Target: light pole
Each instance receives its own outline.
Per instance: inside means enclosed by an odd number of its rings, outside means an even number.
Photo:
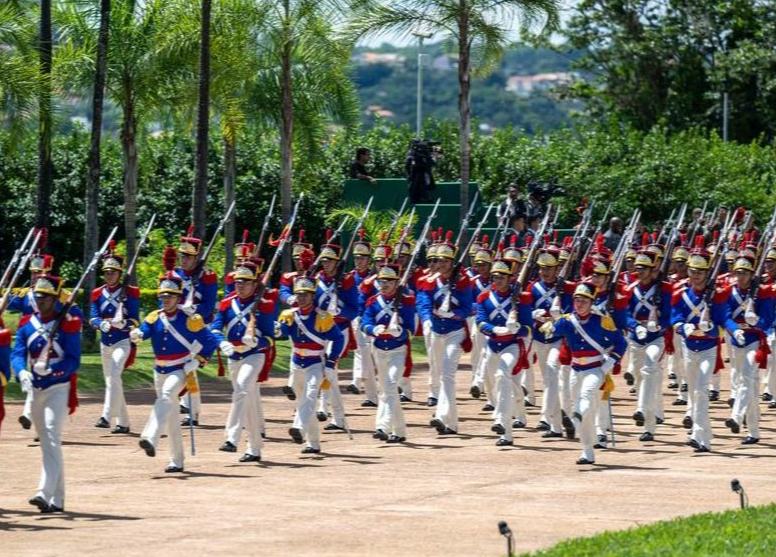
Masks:
[[[418,37],[417,71],[416,110],[416,135],[417,139],[421,139],[422,116],[422,65],[423,59],[422,48],[424,39],[429,39],[433,37],[433,33],[417,30],[412,32],[412,35]]]

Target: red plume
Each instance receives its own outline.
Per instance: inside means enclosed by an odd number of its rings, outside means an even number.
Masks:
[[[602,234],[598,233],[596,237],[595,242],[596,249],[598,252],[602,252],[604,247],[604,238]]]
[[[642,246],[647,246],[649,243],[649,234],[646,232],[644,232],[642,236],[642,243],[641,241]]]
[[[363,241],[365,236],[365,230],[364,228],[360,228],[358,232],[359,239]]]
[[[557,244],[558,236],[558,230],[554,230],[553,233],[553,238],[552,242],[553,244]]]
[[[503,252],[505,246],[503,240],[498,242],[497,250],[499,254]]]
[[[757,237],[758,233],[756,229],[754,229],[750,231],[750,236],[749,241],[752,243],[756,243],[757,241]]]
[[[242,243],[247,243],[248,238],[249,234],[249,230],[248,229],[244,229],[243,231],[242,238]]]
[[[305,231],[304,229],[300,229],[298,233],[298,241],[299,243],[303,243],[305,236]]]
[[[248,247],[247,245],[243,245],[242,248],[242,256],[243,258],[247,258],[248,256]]]
[[[111,239],[109,242],[108,247],[108,251],[109,253],[113,253],[115,250],[116,244],[115,240]]]
[[[188,227],[187,232],[187,236],[189,237],[193,237],[194,229],[194,224],[192,224]]]
[[[439,242],[441,242],[444,235],[443,229],[442,227],[438,227],[437,232],[437,238]]]
[[[166,271],[170,271],[174,270],[177,259],[177,253],[175,249],[171,245],[167,245],[163,252],[163,266]]]
[[[687,234],[685,233],[681,233],[679,234],[680,240],[680,244],[678,244],[683,246],[686,245],[687,238]]]
[[[39,229],[40,235],[39,241],[37,247],[38,251],[43,251],[47,245],[48,235],[48,230],[45,226]]]
[[[550,238],[549,234],[545,234],[543,238],[545,246],[546,244],[547,246],[550,242]]]
[[[327,228],[325,232],[325,239],[328,244],[333,236],[333,232],[332,229],[328,228]]]
[[[658,234],[656,231],[653,231],[651,235],[651,239],[652,243],[656,243],[657,242]]]
[[[432,243],[436,243],[437,239],[437,232],[433,230],[430,233],[432,241]]]
[[[573,237],[571,236],[565,236],[563,240],[563,246],[565,247],[569,247],[572,245],[573,241]]]
[[[736,209],[734,217],[734,222],[738,223],[739,222],[743,221],[744,218],[746,213],[746,209],[742,206]]]
[[[705,246],[705,238],[701,235],[700,234],[695,237],[694,247],[698,249],[703,249]]]
[[[445,241],[449,243],[451,243],[453,238],[453,232],[452,230],[448,230],[445,235]]]
[[[718,242],[719,238],[719,230],[715,230],[714,232],[713,230],[713,236],[712,234],[713,242],[716,244]]]
[[[533,241],[533,237],[530,235],[528,235],[524,237],[524,245],[525,247],[529,247]],[[516,242],[517,237],[513,234],[511,242]]]
[[[489,246],[489,238],[486,234],[482,236],[482,240],[481,242],[483,246]]]

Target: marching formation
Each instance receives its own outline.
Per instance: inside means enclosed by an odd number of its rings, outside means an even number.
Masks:
[[[713,439],[708,403],[718,400],[725,355],[730,368],[730,416],[724,424],[747,445],[759,443],[760,369],[767,369],[765,402],[776,396],[776,363],[769,355],[775,343],[776,211],[763,230],[756,229],[751,211],[695,210],[689,219],[684,205],[652,233],[644,229],[637,209],[613,246],[602,233],[606,216],[594,227],[592,204],[579,207],[573,232],[560,240],[554,227],[559,213],[549,206],[534,230],[515,230],[503,215],[492,237],[481,233],[495,205],[489,205],[474,232],[466,233],[477,204],[476,196],[458,233],[434,228],[437,201],[413,241],[414,207],[401,228],[406,200],[390,227],[371,242],[362,227],[372,201],[352,227],[346,218],[317,251],[297,226],[300,198],[278,238],[267,237],[275,199],[254,244],[246,231],[234,250],[235,268],[224,277],[220,302],[218,276],[205,265],[217,238],[235,206],[230,207],[208,245],[190,231],[165,250],[157,289],[158,308],[141,316],[139,289],[130,283],[138,256],[127,264],[115,251],[114,229],[71,292],[53,272],[54,257],[45,253],[46,230],[30,230],[1,279],[0,310],[22,314],[13,344],[10,329],[0,329],[0,384],[15,376],[27,396],[19,423],[39,437],[43,461],[40,485],[30,503],[46,513],[64,511],[65,490],[61,438],[66,415],[76,410],[83,321],[100,333],[105,392],[103,411],[94,425],[121,436],[132,432],[122,381],[140,343],[149,343],[154,357],[156,400],[138,442],[148,456],[156,456],[162,436],[167,436],[170,474],[184,471],[183,427],[190,428],[191,452],[195,454],[194,433],[204,415],[197,374],[202,366],[217,358],[220,376],[228,374],[233,391],[221,452],[240,453],[239,462],[261,461],[265,431],[261,386],[272,370],[278,339],[287,339],[291,347],[290,374],[283,391],[296,407],[287,433],[306,455],[321,453],[321,428],[351,436],[339,380],[339,363],[352,351],[352,379],[346,391],[366,395],[361,407],[376,409],[374,439],[398,445],[407,441],[408,431],[402,405],[419,399],[430,408],[429,424],[442,436],[459,434],[456,390],[462,353],[471,353],[471,396],[485,401],[496,446],[513,446],[515,434],[528,425],[526,407],[539,406],[541,437],[579,439],[579,465],[594,464],[597,451],[616,444],[610,397],[616,375],[621,374],[635,398],[632,418],[645,442],[659,441],[664,386],[677,391],[674,405],[686,407],[687,446],[700,453],[711,451]],[[429,364],[428,385],[413,384],[412,344],[420,336]],[[84,312],[74,302],[87,274],[99,268],[105,282],[92,292]],[[279,273],[279,261],[290,244],[294,271]],[[29,287],[15,288],[26,268],[30,273]],[[155,221],[150,220],[137,247],[141,250]],[[266,243],[273,251],[268,263],[260,256]],[[542,396],[538,396],[535,373],[541,373]]]

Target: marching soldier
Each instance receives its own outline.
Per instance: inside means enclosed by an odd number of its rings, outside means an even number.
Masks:
[[[349,323],[356,318],[358,311],[358,294],[352,274],[345,274],[340,281],[335,275],[336,268],[341,256],[341,246],[333,244],[328,242],[322,246],[319,258],[321,269],[317,275],[315,303],[317,312],[330,314],[338,328],[342,331],[345,340],[340,353],[328,355],[332,360],[337,361],[344,356],[349,344],[351,332]],[[345,430],[345,411],[336,368],[325,367],[324,372],[328,387],[322,389],[317,416],[318,421],[326,421],[328,406],[332,407],[332,421],[323,428],[327,430]],[[329,343],[327,350],[332,349]]]
[[[706,286],[710,265],[710,255],[703,245],[703,238],[699,236],[688,260],[689,278],[687,285],[677,288],[673,293],[671,324],[684,341],[685,369],[690,401],[691,416],[686,416],[683,423],[685,427],[693,430],[687,444],[697,452],[708,452],[711,446],[712,434],[708,412],[709,398],[707,393],[711,376],[717,372],[719,360],[718,356],[719,328],[724,326],[729,314],[728,302],[729,290],[716,288],[709,305],[705,299]]]
[[[629,334],[628,340],[631,348],[629,353],[634,369],[640,376],[637,407],[633,417],[637,426],[646,428],[639,438],[642,442],[653,441],[657,422],[660,415],[659,407],[662,396],[661,388],[662,382],[660,362],[664,352],[665,344],[664,336],[666,328],[670,326],[672,286],[669,282],[657,282],[654,273],[657,261],[652,253],[643,250],[638,253],[633,265],[639,279],[623,289],[628,303],[624,318]]]
[[[670,327],[666,332],[666,344],[670,342],[673,347],[673,351],[667,350],[668,357],[667,361],[669,388],[678,388],[677,397],[671,405],[678,406],[687,406],[687,384],[685,380],[683,346],[681,342],[674,342],[674,330]],[[687,263],[690,253],[685,244],[686,238],[685,234],[680,234],[680,244],[674,248],[672,255],[672,273],[668,279],[674,289],[684,286],[687,281]]]
[[[731,365],[736,372],[734,377],[731,373],[731,392],[735,393],[730,417],[724,422],[734,434],[738,434],[742,425],[746,424],[748,434],[741,444],[754,444],[759,442],[759,409],[758,405],[759,375],[759,363],[763,363],[767,355],[764,349],[768,345],[765,333],[774,321],[774,291],[772,285],[760,286],[753,301],[750,295],[750,286],[755,268],[754,261],[746,257],[738,257],[732,267],[737,282],[731,286],[729,301],[730,313],[726,325],[731,356]]]
[[[572,355],[572,375],[571,382],[574,399],[573,413],[571,417],[573,428],[567,431],[567,436],[572,437],[578,433],[582,447],[582,454],[576,463],[580,465],[593,464],[595,460],[594,445],[596,441],[595,424],[600,395],[600,388],[615,365],[622,358],[627,344],[622,334],[611,321],[591,312],[597,289],[591,282],[582,282],[576,287],[573,297],[573,313],[562,316],[556,322],[548,321],[542,328],[541,333],[550,338],[562,337],[566,339]]]
[[[248,240],[249,232],[247,229],[243,231],[242,241],[234,244],[233,250],[234,264],[235,269],[241,265],[242,263],[251,259],[256,248],[256,244]],[[226,274],[224,278],[224,297],[233,293],[235,288],[235,271],[234,269]]]
[[[473,315],[468,320],[472,338],[472,345],[471,362],[473,373],[470,394],[475,398],[480,398],[483,388],[487,393],[489,405],[495,406],[494,393],[494,382],[493,370],[491,366],[480,365],[487,340],[477,325],[477,301],[480,295],[489,290],[491,281],[490,272],[494,256],[488,246],[488,236],[484,235],[482,241],[482,245],[473,256],[474,266],[468,270],[475,274],[469,276],[473,287],[473,298],[475,302],[473,306]]]
[[[193,227],[190,227],[186,236],[181,236],[178,251],[181,264],[174,270],[182,281],[181,310],[187,315],[199,315],[204,321],[205,325],[209,324],[212,320],[217,301],[218,281],[217,275],[211,270],[203,268],[200,263],[202,240],[193,235]],[[182,425],[189,425],[189,419],[195,425],[199,424],[199,416],[201,404],[201,397],[199,392],[191,394],[192,409],[188,407],[188,397],[181,402],[182,409],[188,411],[189,417],[183,420]]]
[[[472,288],[469,280],[465,275],[453,276],[456,253],[455,245],[451,242],[452,232],[448,231],[446,241],[437,246],[438,272],[428,277],[419,288],[418,297],[418,309],[423,325],[424,334],[430,334],[434,365],[438,368],[441,380],[441,388],[435,414],[430,423],[440,435],[457,434],[458,428],[458,421],[455,392],[455,377],[458,367],[462,346],[467,340],[466,318],[471,314],[472,301]]]
[[[319,391],[329,379],[324,379],[324,369],[330,370],[327,375],[336,376],[336,366],[339,355],[344,351],[344,335],[329,313],[317,313],[313,302],[316,291],[316,282],[305,276],[299,276],[294,281],[293,294],[296,299],[296,307],[281,312],[278,321],[281,335],[289,338],[292,343],[292,364],[295,383],[293,387],[295,393],[299,393],[293,425],[289,430],[289,434],[295,442],[301,444],[306,439],[307,446],[302,450],[303,454],[320,454],[320,433],[315,414],[315,406]]]
[[[768,359],[768,365],[765,380],[765,388],[762,397],[763,401],[768,402],[770,408],[776,408],[776,400],[773,399],[776,392],[776,330],[772,325],[768,332],[768,339],[771,355]],[[762,284],[773,286],[776,282],[776,246],[771,246],[767,248],[764,265],[765,273],[762,278]]]
[[[130,432],[129,417],[123,388],[122,373],[131,361],[133,346],[129,340],[129,330],[139,325],[139,289],[134,286],[122,286],[120,282],[123,270],[123,258],[112,252],[115,245],[111,244],[109,252],[104,255],[101,266],[105,284],[94,289],[91,294],[90,326],[96,330],[101,331],[101,356],[106,388],[102,415],[94,426],[100,428],[109,428],[112,419],[116,418],[116,427],[110,431],[114,434],[126,434]]]
[[[363,332],[373,338],[371,345],[375,363],[377,367],[381,389],[374,437],[389,443],[400,443],[406,441],[406,425],[399,399],[398,384],[404,372],[410,344],[410,339],[415,327],[415,296],[410,292],[398,292],[399,268],[394,265],[384,265],[378,272],[377,279],[381,293],[370,298],[366,303],[361,322]],[[400,297],[399,308],[396,308],[396,301]],[[398,316],[393,318],[398,310]]]
[[[354,320],[353,330],[357,347],[354,352],[353,365],[353,378],[351,384],[347,388],[348,392],[355,394],[360,394],[360,383],[364,387],[366,398],[362,403],[361,407],[377,407],[377,382],[375,376],[375,371],[370,350],[370,339],[362,330],[360,326],[361,317],[363,313],[363,306],[359,295],[358,315]],[[371,245],[364,237],[364,232],[362,228],[359,232],[359,238],[354,242],[353,249],[354,268],[352,275],[356,288],[360,293],[360,286],[371,274],[370,266],[372,249]]]
[[[243,261],[233,271],[235,292],[222,300],[210,329],[218,341],[221,352],[228,357],[228,367],[233,389],[231,405],[225,429],[225,441],[218,450],[233,453],[237,451],[243,428],[247,431],[248,444],[245,453],[239,458],[239,462],[257,462],[261,460],[262,437],[260,418],[263,414],[259,382],[259,375],[265,367],[274,334],[276,307],[275,301],[258,295],[257,291],[260,269],[254,261]]]
[[[31,418],[40,441],[43,463],[40,483],[36,495],[28,501],[43,513],[63,512],[65,495],[64,466],[61,444],[61,435],[66,416],[74,411],[77,405],[76,384],[76,374],[80,366],[81,348],[80,342],[82,321],[79,312],[69,311],[59,321],[59,313],[65,309],[58,300],[61,294],[62,280],[48,273],[38,277],[32,288],[37,310],[23,317],[20,322],[11,359],[12,368],[24,392],[31,394]]]
[[[491,396],[495,406],[494,421],[491,430],[501,436],[495,444],[501,446],[513,445],[512,420],[515,415],[525,423],[524,399],[518,375],[527,364],[526,349],[522,338],[527,332],[527,327],[521,327],[518,320],[510,319],[510,314],[520,311],[513,300],[513,288],[510,284],[512,264],[499,259],[494,262],[490,271],[491,286],[479,294],[477,300],[477,316],[476,321],[479,331],[486,337],[485,352],[480,362],[480,367],[488,366],[486,373],[495,375],[495,388]]]
[[[197,313],[187,313],[178,308],[184,294],[183,282],[177,273],[170,271],[160,277],[158,292],[161,308],[148,314],[141,326],[130,331],[130,339],[137,344],[147,339],[151,339],[155,360],[154,380],[157,397],[148,421],[141,435],[139,443],[149,457],[155,456],[161,435],[166,432],[170,446],[170,462],[164,470],[168,473],[182,472],[184,468],[184,455],[180,423],[174,410],[179,406],[179,394],[185,385],[190,393],[196,389],[196,370],[207,361],[218,345],[217,339],[206,325],[204,318]]]
[[[432,348],[431,337],[432,329],[422,326],[420,331],[423,335],[425,351],[426,351],[429,368],[428,388],[429,388],[426,405],[429,407],[435,407],[438,403],[440,384],[440,371],[434,359],[435,355]],[[437,275],[441,258],[438,258],[437,253],[441,243],[443,233],[441,227],[439,230],[431,233],[432,238],[432,242],[427,251],[426,258],[428,267],[424,276],[420,278],[417,286],[418,294],[425,288],[431,288]]]

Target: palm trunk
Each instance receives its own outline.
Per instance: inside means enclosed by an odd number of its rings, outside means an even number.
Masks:
[[[463,220],[468,209],[469,201],[470,146],[471,119],[470,110],[470,58],[469,19],[467,5],[467,0],[460,0],[462,15],[459,21],[459,57],[458,70],[459,92],[458,104],[459,112],[460,171],[460,216]],[[462,243],[466,242],[467,231],[463,231]]]
[[[106,80],[107,54],[109,35],[110,9],[110,0],[100,0],[100,25],[98,37],[97,51],[92,108],[92,125],[85,198],[84,261],[84,265],[87,265],[93,254],[99,247],[99,220],[98,216],[101,163],[101,154],[100,150],[104,92]],[[94,269],[86,279],[85,292],[91,292],[96,284],[96,274]],[[94,329],[87,327],[84,331],[84,337],[93,342],[96,336]]]
[[[193,192],[192,209],[192,216],[195,232],[198,237],[204,238],[206,233],[208,173],[209,104],[210,52],[210,40],[211,0],[201,0],[201,33],[199,75],[199,93],[197,123],[196,152],[196,174]]]
[[[224,138],[224,150],[223,159],[224,173],[223,177],[224,195],[224,210],[225,212],[235,199],[236,161],[236,146],[234,141]],[[235,221],[233,217],[225,223],[224,231],[226,256],[225,262],[224,276],[232,270],[233,264],[233,251],[235,239]]]
[[[125,101],[121,134],[124,168],[124,212],[126,247],[126,259],[130,262],[135,252],[136,241],[138,160],[136,140],[137,124],[135,109],[134,98],[131,94],[132,84],[129,79],[125,77]]]
[[[38,171],[36,225],[40,227],[49,225],[50,199],[53,184],[52,139],[51,86],[52,54],[51,0],[40,0],[39,58],[40,83],[39,98]]]
[[[293,159],[293,112],[291,67],[292,47],[290,30],[284,33],[284,43],[282,49],[281,72],[281,122],[280,139],[281,161],[281,208],[282,222],[287,223],[290,217],[292,201]],[[283,269],[287,271],[291,269],[291,259],[289,251],[284,251],[282,262]],[[289,16],[289,0],[284,0],[284,5],[286,20],[283,24],[287,24]]]

